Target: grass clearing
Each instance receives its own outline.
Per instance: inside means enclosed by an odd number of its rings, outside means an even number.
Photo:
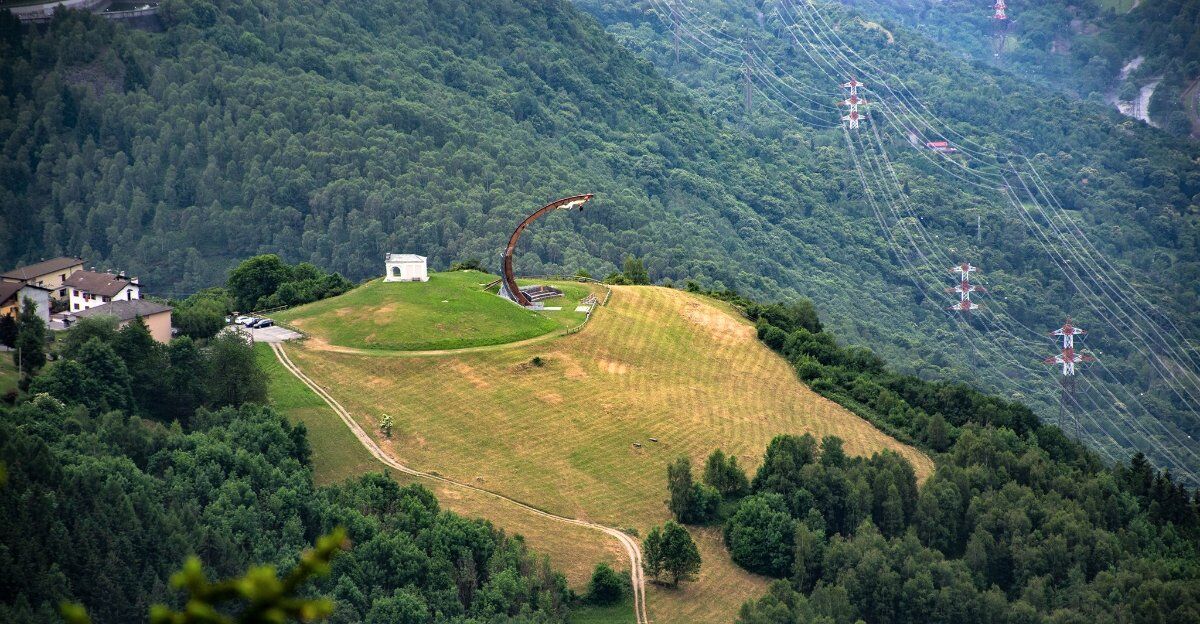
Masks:
[[[564,296],[544,301],[545,307],[562,307],[555,311],[528,311],[482,289],[482,285],[494,280],[495,276],[475,271],[431,273],[429,282],[385,282],[381,279],[374,280],[340,296],[312,303],[275,314],[273,318],[293,325],[318,340],[336,346],[360,349],[412,351],[467,348],[510,343],[564,330],[583,322],[585,315],[575,311],[576,305],[596,287],[576,282],[546,282],[563,290]]]
[[[293,423],[302,422],[307,429],[308,437],[313,453],[314,482],[319,485],[341,482],[349,478],[370,472],[379,472],[385,468],[359,442],[348,428],[338,418],[324,401],[282,366],[268,344],[260,343],[255,345],[257,362],[269,376],[269,398],[271,405]]]
[[[693,622],[705,622],[727,624],[735,620],[737,611],[746,600],[766,594],[771,579],[750,573],[732,562],[723,541],[722,529],[718,527],[688,527],[702,557],[702,567],[697,579],[674,588],[652,584],[647,585],[647,605],[651,620],[657,624],[687,624]]]
[[[910,459],[921,479],[931,474],[933,463],[923,454],[890,438],[859,417],[804,387],[788,364],[756,339],[753,327],[723,303],[667,288],[619,287],[607,307],[600,308],[585,331],[553,340],[498,349],[414,357],[375,357],[288,346],[291,359],[342,403],[366,430],[374,432],[385,413],[395,422],[391,440],[378,440],[383,448],[408,465],[500,492],[546,510],[612,526],[636,528],[642,535],[669,517],[664,501],[666,464],[683,453],[698,467],[710,451],[720,447],[753,472],[770,438],[782,433],[841,436],[849,454],[864,455],[887,447]],[[698,582],[676,589],[650,587],[648,599],[652,620],[662,622],[731,622],[742,602],[765,592],[766,581],[732,565],[715,530],[695,530],[705,564]],[[567,540],[564,553],[551,553],[554,560],[569,560],[582,544]],[[485,506],[478,513],[491,518],[494,512]]]
[[[617,604],[606,606],[584,605],[572,610],[568,620],[569,624],[632,624],[636,621],[633,612],[633,603],[631,595]]]
[[[573,589],[583,592],[597,562],[606,562],[618,571],[628,571],[628,561],[616,541],[588,529],[552,522],[477,492],[390,471],[392,477],[401,483],[420,483],[434,492],[443,507],[465,516],[487,518],[497,527],[510,534],[523,536],[532,550],[549,555],[554,568],[564,573]],[[337,483],[362,474],[390,470],[372,456],[324,401],[283,367],[266,344],[259,344],[255,346],[258,362],[269,375],[269,397],[272,406],[291,421],[305,423],[313,450],[314,480],[319,486]],[[632,602],[626,608],[632,622]]]

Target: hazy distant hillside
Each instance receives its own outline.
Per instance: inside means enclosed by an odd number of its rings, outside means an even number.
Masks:
[[[964,0],[848,0],[844,2],[873,14],[905,23],[946,47],[1030,78],[1057,91],[1100,100],[1136,100],[1141,87],[1152,86],[1148,112],[1153,122],[1171,134],[1200,136],[1200,117],[1196,116],[1197,81],[1200,77],[1200,3],[1178,0],[1012,0],[1007,3],[1009,20],[1003,55],[996,57],[996,25],[990,3]]]

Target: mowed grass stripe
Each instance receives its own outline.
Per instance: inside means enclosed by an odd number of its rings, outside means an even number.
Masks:
[[[782,433],[836,435],[846,440],[846,452],[862,456],[888,447],[909,458],[922,479],[931,472],[932,462],[916,450],[896,442],[855,415],[807,389],[784,360],[759,343],[750,324],[721,303],[671,289],[618,286],[608,307],[600,308],[585,331],[549,341],[478,352],[424,357],[371,357],[306,348],[290,349],[293,360],[341,401],[370,432],[384,413],[392,414],[397,426],[390,449],[407,464],[492,489],[552,512],[644,531],[666,519],[665,465],[681,454],[691,457],[697,469],[714,448],[735,454],[752,473],[771,437]],[[686,608],[666,591],[654,591],[649,604],[658,622],[731,621],[741,601],[762,592],[764,583],[731,564],[718,541],[706,545],[706,576],[720,604]],[[530,364],[534,356],[542,358],[543,367]]]
[[[293,423],[305,423],[313,453],[314,481],[319,485],[337,483],[370,472],[387,472],[400,484],[419,483],[433,491],[444,508],[468,517],[483,517],[508,534],[521,535],[532,550],[549,555],[555,569],[564,572],[571,587],[579,591],[584,590],[596,563],[606,562],[619,571],[628,571],[628,559],[618,542],[591,530],[551,521],[509,505],[497,505],[494,498],[453,485],[414,478],[390,469],[375,459],[360,443],[325,402],[282,366],[268,345],[260,343],[255,348],[257,360],[268,375],[270,406]],[[633,621],[631,604],[626,609],[629,621]]]

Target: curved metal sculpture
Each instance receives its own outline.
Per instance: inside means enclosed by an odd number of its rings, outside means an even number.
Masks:
[[[524,219],[513,232],[502,254],[502,282],[499,294],[511,300],[524,307],[532,304],[530,297],[521,291],[516,282],[513,270],[512,256],[518,241],[524,230],[535,220],[555,210],[562,209],[569,209],[577,207],[582,211],[583,205],[595,196],[589,193],[560,199],[547,204]]]

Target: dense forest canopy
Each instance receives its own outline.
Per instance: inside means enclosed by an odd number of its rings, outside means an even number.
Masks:
[[[651,279],[695,279],[708,288],[736,284],[751,294],[781,299],[804,293],[817,301],[829,325],[854,342],[870,345],[908,373],[965,380],[1021,397],[1042,414],[1054,415],[1058,391],[1053,371],[1036,363],[1054,347],[1041,334],[1072,313],[1090,332],[1088,345],[1103,350],[1103,367],[1091,376],[1083,436],[1118,458],[1143,445],[1155,463],[1194,471],[1199,424],[1188,395],[1160,381],[1158,368],[1079,296],[1028,226],[997,194],[957,182],[892,128],[880,128],[906,195],[942,254],[984,266],[994,305],[1030,331],[1014,336],[948,319],[941,294],[931,298],[913,280],[947,280],[944,266],[892,243],[917,217],[879,225],[830,112],[801,111],[757,83],[750,115],[743,118],[739,61],[696,53],[691,38],[676,64],[663,3],[579,0],[603,25],[561,0],[491,2],[305,3],[277,0],[164,2],[162,35],[133,31],[88,15],[63,13],[44,29],[23,31],[7,20],[0,29],[0,175],[0,261],[9,264],[61,252],[138,272],[150,293],[183,296],[222,279],[237,258],[266,252],[328,268],[355,280],[378,274],[384,252],[421,252],[438,268],[471,256],[493,262],[505,235],[529,207],[573,191],[599,193],[589,211],[539,223],[516,262],[521,273],[608,273],[627,256],[641,257]],[[1017,78],[962,61],[901,26],[884,33],[853,12],[835,11],[827,17],[856,49],[900,76],[957,133],[980,145],[1030,155],[1067,215],[1161,312],[1152,321],[1194,339],[1200,331],[1196,226],[1200,173],[1193,148],[1095,105],[1050,96]],[[781,28],[776,3],[695,2],[688,16],[754,44],[798,90],[833,102],[839,89]],[[963,332],[988,353],[1014,353],[1011,360],[974,362]],[[1132,441],[1111,433],[1131,418],[1149,433]],[[1189,446],[1173,459],[1162,445]],[[1163,273],[1176,276],[1172,284],[1153,285]]]

